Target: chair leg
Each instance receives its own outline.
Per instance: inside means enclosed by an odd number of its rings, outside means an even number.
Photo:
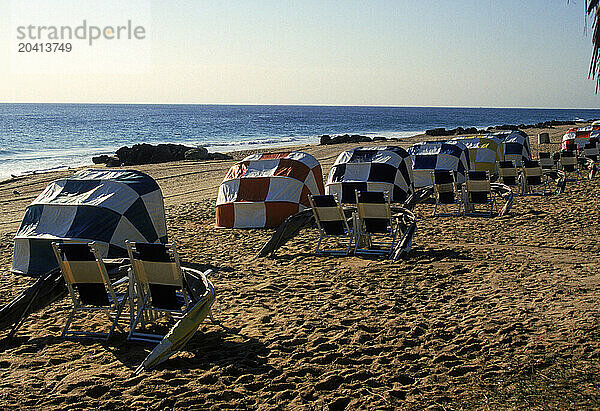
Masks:
[[[63,328],[61,335],[61,337],[64,337],[66,335],[69,328],[74,318],[74,316],[76,312],[79,307],[79,304],[73,306],[73,308],[67,319],[67,321],[64,327]]]
[[[108,342],[114,330],[118,324],[118,322],[121,316],[122,311],[124,308],[127,301],[127,297],[126,295],[121,303],[117,305],[116,310],[115,318],[110,329],[106,338],[105,341]]]

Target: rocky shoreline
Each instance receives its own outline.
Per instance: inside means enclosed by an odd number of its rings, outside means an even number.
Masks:
[[[104,155],[92,157],[93,164],[104,164],[108,167],[115,167],[148,164],[154,164],[185,160],[199,161],[210,160],[229,160],[233,158],[231,155],[220,153],[209,153],[207,149],[201,146],[195,147],[191,147],[180,144],[162,144],[154,145],[144,143],[140,144],[136,144],[131,147],[126,146],[119,148],[113,156]]]

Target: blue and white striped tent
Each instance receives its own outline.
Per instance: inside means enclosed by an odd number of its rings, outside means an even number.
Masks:
[[[345,151],[339,154],[334,164],[329,172],[325,189],[325,194],[337,194],[342,203],[356,203],[355,190],[364,191],[388,191],[392,202],[403,203],[413,191],[411,167],[411,160],[409,154],[402,148],[398,146],[375,146],[371,147],[360,147]]]
[[[415,144],[407,150],[412,159],[414,188],[416,189],[432,185],[432,172],[442,170],[455,171],[456,182],[463,183],[466,181],[466,170],[470,170],[469,155],[468,149],[463,143],[458,140],[452,140],[448,141],[426,141]]]
[[[96,241],[102,256],[106,258],[126,257],[125,240],[154,243],[167,241],[167,237],[163,198],[160,188],[152,178],[142,172],[131,170],[103,170],[87,169],[68,177],[54,181],[29,205],[15,238],[11,272],[34,276],[40,276],[58,266],[51,247],[51,241],[73,240],[80,241]]]
[[[487,136],[497,138],[503,143],[504,155],[504,159],[507,161],[514,161],[516,166],[521,167],[524,160],[530,160],[532,159],[528,135],[520,130],[507,130],[509,131],[504,131],[486,134]]]

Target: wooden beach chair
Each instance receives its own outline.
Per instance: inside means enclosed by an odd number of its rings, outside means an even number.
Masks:
[[[512,189],[519,186],[519,180],[518,182],[519,174],[518,170],[513,160],[510,161],[501,161],[497,164],[499,164],[499,173],[501,182]]]
[[[115,292],[115,287],[128,279],[124,278],[115,283],[111,283],[103,260],[99,253],[95,242],[89,243],[63,243],[53,242],[52,246],[73,303],[73,308],[62,331],[61,336],[74,336],[96,338],[102,338],[108,342],[119,321],[124,307],[128,298],[128,292]],[[82,311],[103,311],[107,314],[111,324],[108,332],[75,331],[70,330],[76,314]]]
[[[540,166],[541,166],[542,170],[551,170],[555,169],[555,163],[550,152],[539,152],[538,154]]]
[[[491,184],[489,172],[485,171],[467,171],[467,179],[465,184],[466,194],[465,215],[475,215],[486,214],[491,217],[494,209],[494,199],[491,190]],[[489,206],[489,210],[486,212],[477,211],[477,205],[485,205]]]
[[[432,176],[435,204],[433,214],[433,216],[438,216],[459,215],[461,210],[462,202],[461,196],[456,184],[453,171],[445,170],[432,171]],[[449,207],[456,205],[458,210],[454,213],[449,212],[443,213],[438,213],[438,208],[441,206],[445,206],[447,211]]]
[[[579,170],[577,156],[575,151],[560,151],[560,158],[559,162],[562,170],[566,175],[571,174],[575,174],[575,182],[579,177]]]
[[[356,189],[355,193],[357,210],[355,221],[355,230],[356,242],[354,250],[355,254],[365,254],[384,255],[389,256],[393,250],[397,233],[397,227],[392,218],[389,192],[357,191]]]
[[[348,223],[343,210],[336,195],[309,195],[308,197],[320,235],[314,254],[329,255],[348,255],[351,249],[354,233]],[[348,243],[345,249],[320,249],[323,240],[331,238],[344,238]]]
[[[544,174],[539,161],[535,160],[525,160],[523,164],[523,176],[522,195],[546,195],[547,178]]]
[[[131,263],[137,301],[137,308],[127,340],[133,340],[151,342],[159,342],[165,335],[147,331],[146,327],[152,323],[162,314],[166,314],[175,319],[180,318],[190,308],[191,297],[184,286],[183,278],[178,255],[175,246],[171,244],[142,243],[138,242],[134,243],[126,241],[127,250]]]

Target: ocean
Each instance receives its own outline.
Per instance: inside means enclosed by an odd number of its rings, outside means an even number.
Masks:
[[[139,143],[179,143],[192,146],[203,145],[211,151],[223,152],[243,149],[315,143],[321,134],[361,134],[370,136],[405,137],[417,134],[431,128],[480,127],[505,124],[528,124],[551,120],[586,120],[600,118],[600,110],[584,109],[475,108],[328,106],[259,106],[237,105],[135,105],[113,104],[0,104],[0,179],[33,172],[93,164],[90,157],[101,154],[112,154],[121,146]]]

